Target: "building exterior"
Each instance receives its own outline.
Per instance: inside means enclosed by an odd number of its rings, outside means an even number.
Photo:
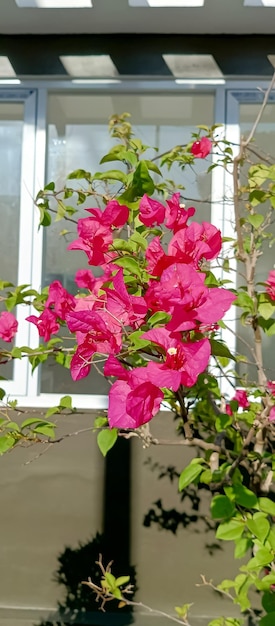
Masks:
[[[137,136],[162,151],[187,140],[197,124],[224,124],[229,141],[238,143],[239,137],[251,127],[272,75],[275,58],[275,1],[207,0],[182,8],[172,1],[165,7],[150,6],[149,0],[95,0],[91,8],[36,8],[34,2],[2,0],[0,10],[0,139],[1,277],[14,283],[31,284],[37,289],[58,277],[69,290],[82,257],[66,255],[66,241],[56,244],[60,225],[54,222],[44,235],[38,228],[38,219],[33,199],[38,190],[53,179],[62,186],[68,173],[79,167],[92,172],[110,145],[107,130],[107,119],[114,113],[130,112]],[[234,573],[232,554],[217,556],[213,534],[208,538],[203,520],[203,502],[200,520],[189,523],[184,516],[177,518],[175,511],[192,515],[191,501],[182,503],[167,479],[157,480],[162,468],[172,463],[169,449],[143,451],[138,445],[123,446],[104,464],[92,435],[72,437],[41,455],[34,448],[21,449],[1,458],[0,563],[0,625],[30,626],[44,619],[56,623],[49,614],[54,612],[64,593],[52,580],[59,556],[67,545],[76,550],[79,542],[88,543],[98,533],[106,532],[111,545],[121,546],[121,567],[135,565],[140,599],[145,603],[168,612],[177,604],[196,601],[192,626],[202,626],[227,608],[207,589],[196,589],[200,574],[219,580],[224,574],[225,558],[230,577]],[[62,395],[73,394],[73,404],[84,413],[71,416],[60,426],[67,432],[85,429],[98,410],[107,407],[106,386],[99,376],[72,385],[69,373],[47,364],[31,376],[27,362],[16,360],[4,387],[24,411],[35,413],[58,403]],[[199,199],[198,213],[201,219],[209,219],[226,234],[230,233],[227,179],[221,171],[213,170],[211,187],[207,186],[203,163],[198,179],[184,181],[186,197]],[[255,139],[259,148],[272,154],[275,134],[275,91],[272,91]],[[37,346],[37,333],[24,320],[24,311],[19,322],[18,345]],[[172,420],[164,413],[154,427],[169,437],[173,429]],[[177,534],[164,529],[163,515],[167,511],[178,520]],[[154,618],[141,613],[135,620],[139,626],[154,624]],[[98,617],[88,611],[86,623],[102,624]],[[173,465],[180,471],[181,451],[173,454]],[[116,487],[120,476],[125,476],[123,492]],[[120,624],[116,614],[103,623]],[[263,280],[267,268],[263,266],[258,280]],[[270,350],[268,367],[274,366]],[[269,267],[274,264],[270,250]]]

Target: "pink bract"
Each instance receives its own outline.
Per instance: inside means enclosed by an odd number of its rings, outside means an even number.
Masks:
[[[233,398],[234,401],[235,399],[238,403],[240,407],[244,409],[249,408],[250,405],[247,394],[245,390],[237,390]]]
[[[271,270],[268,275],[268,279],[266,282],[267,288],[266,286],[266,291],[270,297],[274,302],[275,298],[275,270]]]
[[[212,147],[212,143],[210,139],[206,137],[202,137],[201,139],[194,142],[191,148],[191,153],[197,158],[205,158],[211,151]]]
[[[123,226],[127,222],[129,215],[129,210],[127,206],[119,204],[118,200],[111,200],[106,206],[103,211],[97,208],[85,209],[89,212],[94,215],[99,222],[103,225],[107,226],[111,226],[115,228],[119,228]]]
[[[193,216],[195,212],[195,208],[191,207],[186,210],[184,206],[180,204],[180,193],[174,193],[171,199],[166,201],[167,206],[165,215],[166,219],[165,226],[170,229],[173,229],[174,232],[176,232],[180,229],[186,226],[189,217]]]
[[[205,370],[208,364],[211,352],[209,340],[205,338],[201,340],[192,342],[183,342],[180,333],[172,335],[164,328],[153,329],[143,334],[142,338],[148,339],[158,345],[163,349],[164,355],[164,360],[161,364],[153,361],[149,362],[147,367],[148,379],[156,385],[177,391],[181,385],[189,387],[196,383],[199,374]]]
[[[135,385],[133,379],[130,383],[123,380],[118,380],[113,384],[109,394],[108,422],[111,428],[115,427],[125,429],[137,428],[151,420],[159,410],[163,397],[163,392],[149,381],[145,381]]]
[[[15,317],[12,313],[7,311],[3,311],[0,315],[0,338],[6,342],[11,342],[15,335],[18,329],[18,323]]]
[[[142,223],[147,226],[150,227],[156,224],[161,224],[164,222],[165,214],[165,208],[160,202],[149,197],[145,194],[142,198],[140,202],[139,209],[139,218]]]
[[[65,320],[67,313],[71,310],[75,308],[76,303],[75,298],[62,286],[61,282],[57,280],[50,284],[49,289],[49,293],[48,298],[45,304],[46,308],[51,308],[60,319]]]
[[[26,320],[36,325],[38,330],[39,336],[44,338],[45,342],[48,342],[50,339],[52,334],[56,334],[59,330],[60,326],[56,318],[56,314],[50,310],[51,309],[46,308],[39,317],[32,315],[26,318]]]
[[[83,218],[78,220],[78,228],[79,238],[75,240],[68,245],[68,250],[81,250],[85,252],[88,258],[88,264],[96,266],[103,265],[111,259],[113,255],[112,253],[108,253],[109,248],[113,240],[112,233],[109,226],[102,225],[99,221],[93,218]]]

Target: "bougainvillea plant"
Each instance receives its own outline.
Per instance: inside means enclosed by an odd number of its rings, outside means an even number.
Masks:
[[[268,269],[265,283],[256,283],[257,263],[266,243],[272,243],[271,226],[275,204],[275,166],[271,163],[251,163],[244,183],[240,173],[254,135],[243,141],[234,157],[231,144],[221,137],[220,129],[200,127],[185,146],[178,146],[160,157],[149,160],[146,156],[148,147],[134,137],[127,113],[110,119],[110,130],[116,144],[102,159],[100,163],[119,162],[122,168],[94,173],[78,169],[69,175],[65,189],[57,191],[52,181],[38,193],[36,200],[42,226],[47,227],[53,218],[75,221],[77,232],[68,247],[68,254],[83,251],[83,267],[76,272],[76,293],[71,295],[57,279],[39,294],[27,286],[16,287],[2,281],[3,300],[7,309],[0,314],[0,338],[9,343],[17,333],[17,320],[11,311],[15,306],[32,305],[32,312],[25,319],[36,326],[40,340],[36,349],[15,347],[1,350],[1,363],[26,356],[34,369],[49,357],[70,369],[73,382],[91,375],[101,367],[110,384],[108,413],[98,417],[90,429],[98,429],[98,445],[105,456],[119,436],[138,436],[146,447],[159,444],[150,431],[150,422],[163,406],[176,416],[179,443],[194,449],[194,459],[182,469],[179,481],[180,492],[190,485],[205,486],[211,495],[211,515],[216,525],[216,538],[235,543],[235,558],[246,558],[234,580],[224,580],[215,588],[231,598],[243,614],[252,613],[261,626],[273,626],[275,622],[275,531],[273,523],[275,512],[273,484],[274,458],[275,383],[266,375],[262,346],[262,333],[272,338],[275,333],[275,269]],[[184,189],[162,178],[162,168],[176,165],[188,176],[188,166],[196,167],[197,159],[208,159],[210,168],[223,167],[232,174],[235,215],[236,237],[224,242],[220,230],[208,221],[197,222],[195,207],[185,207]],[[0,420],[0,449],[2,453],[26,442],[55,441],[55,423],[47,418],[72,407],[70,396],[62,398],[58,407],[50,408],[44,419],[30,418],[18,424],[9,416],[9,409],[14,407],[2,391],[3,416]],[[250,380],[239,373],[238,362],[245,362],[247,357],[230,351],[221,334],[228,324],[222,320],[230,308],[250,330],[250,361],[254,363],[256,376]],[[122,593],[112,576],[107,580],[103,570],[102,594],[122,599]],[[220,617],[211,622],[208,626],[240,626],[244,618]],[[255,617],[250,600],[251,588],[262,594],[262,609]],[[237,261],[243,285],[238,290],[230,274],[230,259]],[[189,626],[188,605],[177,607],[175,621]],[[220,382],[225,378],[231,382],[232,395],[222,394]],[[73,338],[72,347],[64,349],[59,330]],[[216,264],[223,264],[227,280],[214,276]],[[77,219],[77,205],[86,202],[85,216]],[[69,187],[72,180],[79,181],[79,187]]]

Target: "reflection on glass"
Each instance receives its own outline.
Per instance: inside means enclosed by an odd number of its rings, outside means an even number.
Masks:
[[[266,107],[255,134],[253,144],[253,152],[257,154],[253,156],[253,162],[260,163],[264,156],[268,156],[274,164],[275,152],[275,107],[273,103],[266,106]],[[268,239],[264,246],[264,253],[257,263],[256,282],[266,282],[269,270],[274,269],[274,246],[270,246]],[[240,106],[240,121],[241,135],[247,136],[253,125],[259,111],[259,104],[244,104]],[[251,361],[251,352],[243,340],[252,346],[252,339],[250,328],[245,328],[238,320],[237,327],[237,351],[245,356]],[[275,369],[272,340],[263,333],[263,341],[264,361],[269,379],[275,380]],[[238,369],[242,375],[246,374],[251,381],[256,380],[257,373],[255,367],[247,365],[241,364]],[[260,210],[257,206],[257,212],[266,212],[269,208],[269,202],[264,205],[260,205]],[[275,236],[275,224],[273,223],[268,230]],[[244,284],[244,278],[239,274],[238,281],[240,285]],[[244,272],[244,266],[239,263],[239,273]],[[263,285],[258,288],[263,291]]]
[[[67,94],[49,96],[48,121],[48,153],[47,182],[56,181],[56,189],[61,189],[71,171],[79,168],[94,172],[99,169],[99,163],[104,154],[114,145],[114,141],[109,138],[107,125],[109,116],[126,111],[130,112],[134,134],[146,144],[157,148],[146,155],[149,159],[168,150],[176,145],[188,143],[194,128],[198,124],[213,125],[213,107],[214,99],[212,95],[115,95],[94,96],[90,95]],[[43,285],[54,279],[59,279],[67,289],[75,292],[74,276],[77,269],[87,267],[86,256],[80,252],[66,252],[67,243],[75,238],[76,226],[73,222],[61,223],[54,221],[50,228],[46,229],[45,236]],[[184,186],[183,196],[187,207],[195,204],[198,199],[196,220],[200,221],[210,219],[210,190],[209,177],[205,176],[207,166],[203,160],[197,161],[196,174],[190,168],[185,174],[176,166],[164,172],[164,176]],[[41,392],[72,392],[72,383],[69,371],[65,371],[55,364],[45,363],[42,368]],[[108,386],[104,379],[94,372],[88,378],[73,384],[74,393],[107,393]],[[81,205],[81,214],[85,215],[84,209],[91,206],[91,199],[86,205]],[[64,238],[59,233],[65,227],[70,231]],[[110,163],[100,166],[110,170]],[[79,186],[78,181],[71,181],[73,186]],[[68,202],[72,205],[72,197]]]
[[[20,103],[2,103],[0,105],[0,168],[1,174],[0,197],[0,209],[1,221],[0,238],[1,260],[1,269],[0,280],[4,280],[16,284],[17,282],[19,237],[20,186],[21,180],[21,156],[24,106]],[[0,367],[0,374],[6,378],[11,379],[13,375],[13,366],[11,362]],[[0,340],[0,349],[10,349],[12,344],[6,343]],[[6,308],[0,305],[2,310]]]

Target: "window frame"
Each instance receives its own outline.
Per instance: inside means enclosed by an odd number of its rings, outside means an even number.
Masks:
[[[39,217],[33,203],[34,194],[45,185],[47,134],[47,99],[49,94],[71,92],[107,95],[122,94],[152,94],[159,93],[160,95],[197,93],[206,94],[211,92],[214,96],[214,123],[224,125],[225,135],[228,140],[238,143],[240,137],[239,124],[239,106],[246,94],[259,94],[259,89],[266,90],[268,86],[268,81],[259,80],[223,81],[219,85],[216,80],[187,82],[183,85],[177,83],[172,79],[161,80],[153,78],[144,80],[125,79],[115,84],[107,84],[81,82],[75,83],[71,80],[50,80],[22,81],[22,87],[8,85],[6,96],[10,97],[11,91],[14,98],[24,96],[25,106],[25,120],[22,153],[22,171],[18,284],[29,283],[38,291],[41,287],[43,255],[43,229],[38,229]],[[39,393],[40,376],[38,367],[31,375],[31,368],[26,359],[15,359],[14,380],[2,382],[10,399],[17,399],[20,407],[48,407],[59,403],[62,393]],[[226,173],[220,168],[214,168],[212,172],[211,195],[211,221],[224,232],[225,222],[224,217],[228,207],[224,201],[224,189],[230,184]],[[34,349],[37,345],[37,329],[31,324],[27,326],[24,321],[29,313],[23,308],[18,312],[19,328],[16,341],[16,345],[28,345]],[[107,409],[108,397],[104,395],[72,394],[73,405],[80,408]],[[223,338],[231,349],[234,349],[234,335],[229,331],[223,331]],[[26,241],[30,242],[26,261]],[[30,167],[30,150],[34,156]],[[223,392],[227,394],[227,387],[225,382]],[[1,94],[5,92],[5,88],[1,86]],[[272,92],[272,102],[275,98],[275,92]],[[222,268],[218,274],[222,279]],[[226,235],[230,236],[227,225]],[[231,327],[235,325],[230,321]]]

